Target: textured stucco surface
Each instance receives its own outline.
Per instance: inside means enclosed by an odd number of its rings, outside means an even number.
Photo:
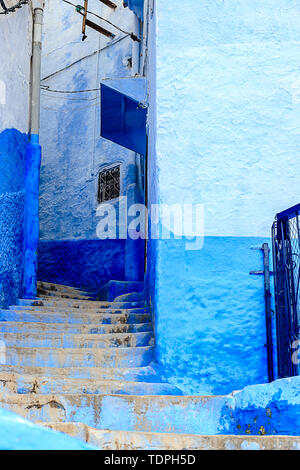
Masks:
[[[267,382],[266,339],[264,303],[263,276],[249,276],[249,270],[262,270],[262,252],[249,250],[254,246],[260,246],[266,240],[254,238],[221,238],[206,237],[203,250],[196,252],[185,250],[184,242],[174,240],[158,242],[158,263],[163,264],[163,270],[158,271],[156,281],[157,296],[155,326],[157,359],[166,369],[166,377],[187,393],[196,394],[225,394],[250,384]],[[168,273],[176,272],[176,282]]]
[[[206,221],[205,226],[206,235],[229,236],[269,236],[271,224],[276,213],[299,202],[298,192],[300,172],[296,157],[300,140],[299,117],[300,109],[299,64],[300,54],[299,41],[300,4],[292,0],[268,0],[263,3],[257,0],[250,3],[245,0],[202,0],[196,8],[192,0],[173,0],[157,3],[157,101],[158,117],[157,154],[159,173],[159,190],[161,203],[168,203],[181,201],[205,204]],[[174,165],[176,161],[177,180],[170,170]],[[187,34],[183,24],[189,24],[189,34]]]
[[[0,15],[1,66],[0,71],[0,234],[0,305],[7,305],[14,302],[21,294],[23,259],[24,184],[25,160],[27,137],[29,118],[29,91],[32,30],[32,16],[30,6],[24,5],[22,9],[8,15]]]
[[[1,235],[0,240],[0,302],[2,306],[14,303],[21,294],[23,261],[23,252],[24,234],[23,230],[24,212],[24,187],[25,157],[27,140],[27,136],[14,129],[10,129],[0,133],[0,231]]]
[[[124,260],[125,252],[125,240],[66,240],[62,241],[40,241],[38,255],[38,280],[45,281],[82,288],[96,292],[108,282],[112,279],[125,280]]]
[[[300,377],[290,378],[277,380],[270,384],[263,384],[247,387],[243,390],[233,394],[235,402],[235,417],[234,434],[253,434],[268,435],[272,434],[291,435],[300,435]]]
[[[300,7],[298,2],[269,0],[265,2],[227,1],[202,1],[196,7],[191,0],[156,2],[156,47],[150,58],[150,68],[155,61],[156,51],[157,73],[150,75],[150,93],[152,97],[152,113],[150,119],[149,200],[162,204],[187,203],[205,204],[205,239],[203,251],[186,252],[181,242],[152,241],[147,245],[150,262],[148,289],[154,310],[158,360],[174,378],[174,382],[188,392],[228,393],[231,389],[267,381],[265,342],[263,282],[261,277],[248,276],[250,271],[261,268],[261,253],[250,251],[249,247],[269,240],[272,221],[277,212],[298,202],[300,172],[297,157],[299,142],[299,27]]]
[[[1,55],[0,82],[0,132],[6,128],[14,128],[18,129],[22,132],[28,132],[29,114],[29,93],[30,71],[31,48],[32,34],[32,17],[30,5],[24,5],[21,10],[17,10],[15,13],[7,15],[0,15],[0,41],[2,50]]]

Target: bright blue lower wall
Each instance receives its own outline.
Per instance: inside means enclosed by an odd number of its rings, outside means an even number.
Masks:
[[[164,367],[167,378],[188,394],[225,394],[252,384],[268,382],[267,369],[265,317],[263,276],[248,275],[251,270],[262,270],[262,252],[249,249],[271,240],[256,238],[206,237],[201,251],[186,251],[184,240],[162,240],[150,243],[150,257],[153,250],[157,251],[156,265],[148,282],[150,293],[154,298],[153,308],[155,315],[156,353],[159,363]]]
[[[24,219],[24,186],[25,160],[27,140],[27,136],[14,129],[8,129],[0,133],[0,231],[1,235],[0,240],[0,306],[6,306],[15,302],[22,292],[22,279],[24,248],[24,231],[23,227]]]
[[[125,280],[125,240],[66,240],[62,241],[40,241],[38,255],[38,280],[63,284],[86,289],[92,291],[97,291],[112,279],[117,280]]]

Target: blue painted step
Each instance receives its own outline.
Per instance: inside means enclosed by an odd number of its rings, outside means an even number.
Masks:
[[[107,283],[98,293],[99,300],[114,301],[116,297],[126,294],[134,292],[142,293],[144,289],[144,283],[136,281],[116,281],[112,280]]]

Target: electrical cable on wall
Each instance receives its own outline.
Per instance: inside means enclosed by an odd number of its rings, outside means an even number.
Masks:
[[[42,78],[41,81],[45,81],[59,73],[60,73],[68,69],[77,64],[83,60],[87,59],[97,54],[114,45],[118,43],[128,37],[129,36],[128,34],[124,36],[113,41],[109,43],[105,46],[87,55],[80,58],[66,66]]]
[[[13,5],[14,6],[8,6],[8,4],[7,0],[0,0],[0,6],[1,6],[3,11],[0,11],[0,14],[8,15],[7,14],[15,12],[18,9],[22,8],[22,6],[28,4],[29,0],[21,0]]]
[[[101,89],[99,88],[90,89],[80,90],[74,90],[70,91],[68,90],[64,90],[50,89],[50,87],[45,85],[41,85],[41,89],[45,91],[47,91],[55,93],[62,93],[69,94],[78,93],[93,92],[98,91]]]
[[[65,94],[73,94],[84,93],[100,91],[102,89],[100,88],[89,89],[79,90],[63,90],[51,89],[49,86],[41,85],[41,90],[48,92],[54,93]],[[140,102],[138,105],[139,108],[145,109],[147,106],[145,102]],[[97,98],[83,99],[82,100],[82,101],[86,100],[87,101],[92,101],[98,98],[96,97]]]
[[[137,35],[132,32],[127,32],[129,31],[124,30],[110,21],[99,15],[89,10],[85,9],[85,7],[81,5],[77,5],[67,0],[63,0],[63,2],[75,7],[76,11],[83,16],[84,16],[84,14],[88,13],[109,24],[121,32],[131,37],[132,40],[137,42],[141,42],[141,40]]]

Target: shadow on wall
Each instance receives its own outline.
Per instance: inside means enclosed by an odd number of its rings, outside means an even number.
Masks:
[[[21,296],[22,292],[22,277],[24,254],[23,244],[24,242],[24,193],[25,163],[26,147],[28,139],[27,135],[22,133],[15,129],[8,129],[0,133],[0,231],[1,235],[0,240],[0,306],[7,306],[14,303],[17,298]]]

